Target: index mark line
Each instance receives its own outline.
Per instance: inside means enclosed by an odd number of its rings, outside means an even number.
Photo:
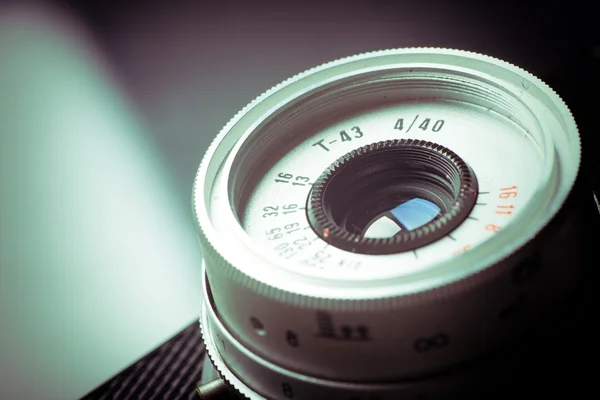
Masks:
[[[477,220],[479,219],[471,216],[468,216],[467,219],[476,220]]]
[[[446,235],[449,236],[447,237],[454,241],[456,241],[456,237],[455,239],[451,234]]]
[[[487,205],[487,203],[475,203],[475,205]]]
[[[488,194],[491,192],[485,192],[480,191],[480,192],[477,193],[481,194]]]
[[[416,115],[416,116],[410,125],[406,132],[408,133],[416,121],[418,119],[419,115]]]
[[[416,250],[412,250],[413,253],[416,259],[417,258],[418,260],[418,256]]]

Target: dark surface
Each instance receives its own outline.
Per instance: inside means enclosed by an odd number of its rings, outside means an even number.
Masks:
[[[156,105],[159,91],[169,87],[168,76],[162,86],[152,78],[162,75],[150,73],[151,63],[144,69],[134,62],[136,56],[126,53],[132,49],[121,43],[124,34],[142,34],[149,49],[156,44],[151,28],[133,25],[126,29],[116,29],[123,21],[134,20],[139,13],[150,12],[158,22],[161,11],[178,7],[185,13],[200,9],[198,21],[210,19],[234,33],[239,27],[230,23],[232,15],[248,15],[248,25],[240,35],[249,35],[254,43],[244,42],[253,49],[245,63],[233,62],[227,56],[215,61],[237,86],[233,97],[229,96],[226,88],[208,101],[217,103],[216,109],[204,123],[207,138],[212,138],[229,117],[264,89],[299,71],[339,56],[386,47],[425,45],[457,47],[451,32],[442,30],[428,37],[399,37],[403,23],[426,24],[421,32],[436,29],[437,19],[420,19],[441,2],[425,2],[419,7],[404,8],[399,2],[372,2],[368,5],[348,4],[342,11],[334,1],[318,7],[311,2],[304,3],[303,13],[283,14],[281,3],[252,6],[253,10],[231,1],[217,2],[191,8],[182,2],[111,2],[59,1],[78,13],[92,28],[113,58],[120,77],[152,124],[160,125],[162,109]],[[514,63],[545,79],[564,99],[572,110],[582,133],[584,157],[584,184],[598,188],[598,121],[600,106],[600,45],[595,14],[587,3],[549,1],[497,2],[463,2],[452,7],[452,15],[460,15],[487,35],[466,35],[460,47],[493,55]],[[579,294],[585,299],[569,312],[569,320],[559,323],[568,326],[569,335],[560,347],[548,334],[539,339],[548,346],[541,346],[533,363],[529,364],[530,376],[512,379],[508,372],[506,390],[497,392],[498,398],[541,398],[545,397],[574,398],[592,387],[592,372],[582,364],[589,361],[595,339],[589,321],[596,298],[589,287]],[[204,350],[196,323],[88,395],[85,399],[112,398],[191,398],[199,379]],[[157,128],[158,142],[170,141],[166,159],[173,162],[174,175],[182,187],[182,198],[187,202],[194,172],[205,146],[186,139],[188,133],[177,136],[176,130],[167,140]],[[304,25],[302,33],[288,40],[291,46],[307,45],[318,56],[308,57],[308,50],[286,49],[266,54],[257,32],[268,31],[267,38],[283,34],[279,29],[288,26],[291,31]],[[373,36],[366,25],[359,23],[375,12],[389,26],[396,26],[398,31],[389,31],[386,36]],[[329,29],[347,35],[332,42],[332,49],[322,50],[324,45],[314,35],[325,22],[330,20]],[[277,16],[284,24],[253,24],[253,18],[262,22],[263,15]],[[245,84],[261,73],[269,77],[257,88]],[[590,246],[597,243],[596,225],[588,227]],[[599,264],[594,247],[590,247],[588,256],[592,267]],[[217,49],[225,40],[217,34],[208,39]],[[256,61],[266,57],[278,66],[269,71],[269,63],[261,64]],[[587,286],[597,278],[597,272],[592,271]],[[292,59],[292,50],[301,55]],[[297,11],[299,2],[290,7]],[[407,12],[415,16],[406,20]],[[190,101],[183,92],[183,101]],[[182,64],[187,62],[184,54]]]
[[[129,367],[81,399],[87,400],[98,399],[191,399],[196,398],[195,390],[200,382],[200,378],[205,352],[198,323],[194,323],[142,359]]]

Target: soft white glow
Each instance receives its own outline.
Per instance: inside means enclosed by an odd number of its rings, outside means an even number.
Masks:
[[[388,217],[384,215],[371,224],[367,229],[363,237],[370,238],[389,238],[393,236],[402,229],[392,220]]]
[[[41,9],[0,10],[0,184],[2,196],[0,203],[0,398],[63,399],[80,397],[155,347],[197,318],[200,302],[200,255],[189,211],[178,202],[163,163],[128,104],[110,79],[101,57],[82,31],[72,21]]]

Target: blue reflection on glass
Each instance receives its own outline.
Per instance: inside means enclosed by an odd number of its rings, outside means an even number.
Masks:
[[[390,213],[403,228],[403,229],[412,230],[416,229],[430,222],[440,213],[441,209],[433,203],[427,200],[419,198],[415,198],[405,202],[390,210]]]

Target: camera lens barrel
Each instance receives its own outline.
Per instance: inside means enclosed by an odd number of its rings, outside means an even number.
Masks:
[[[327,63],[292,77],[259,96],[232,119],[213,141],[202,161],[195,180],[193,202],[204,272],[201,325],[209,356],[224,380],[243,396],[252,399],[432,399],[457,390],[494,370],[476,362],[509,347],[573,289],[578,273],[576,216],[568,202],[580,170],[580,141],[576,124],[567,106],[544,82],[516,66],[484,55],[451,49],[409,48],[366,53]]]

